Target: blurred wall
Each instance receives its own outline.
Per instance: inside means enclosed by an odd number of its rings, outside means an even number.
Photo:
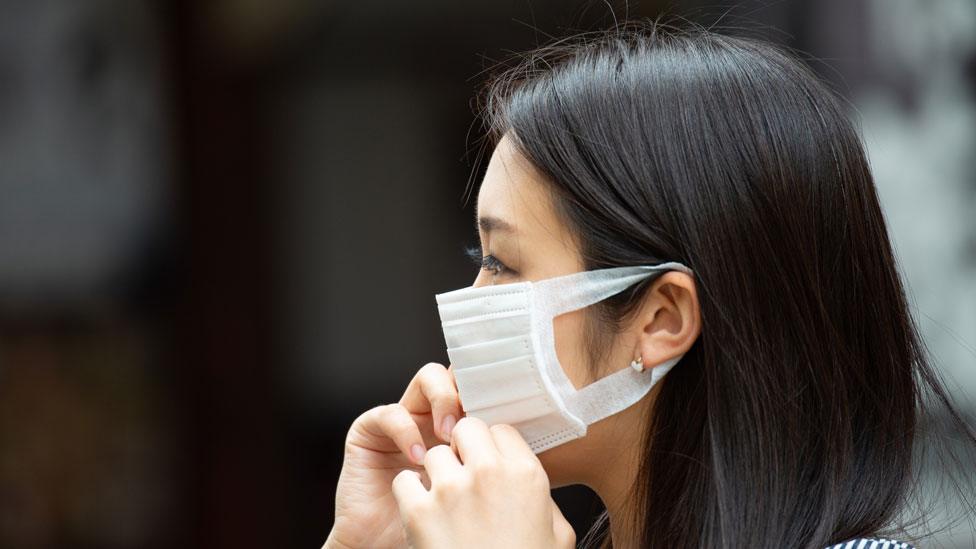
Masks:
[[[179,519],[174,511],[182,495],[172,478],[181,478],[179,431],[167,370],[170,348],[157,304],[170,300],[166,260],[173,221],[166,63],[158,12],[147,2],[79,2],[68,0],[7,1],[1,2],[0,31],[0,547],[135,547],[155,538],[166,544]]]

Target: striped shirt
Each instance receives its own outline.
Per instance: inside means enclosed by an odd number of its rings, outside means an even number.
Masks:
[[[882,538],[857,538],[829,546],[824,549],[915,549],[914,546],[906,542]]]

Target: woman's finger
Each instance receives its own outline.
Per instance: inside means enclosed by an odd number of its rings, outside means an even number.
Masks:
[[[461,460],[465,464],[475,463],[481,460],[494,460],[500,457],[492,436],[487,425],[482,420],[472,417],[465,417],[460,420],[454,430],[452,444],[456,446]]]
[[[501,455],[510,458],[528,458],[537,459],[534,453],[516,428],[510,425],[504,424],[491,425],[489,429],[496,447]]]
[[[424,466],[429,478],[432,486],[460,475],[463,471],[461,463],[451,448],[445,445],[437,445],[430,449],[426,454],[424,461]]]
[[[555,547],[560,548],[576,548],[576,532],[564,516],[555,501],[550,499],[552,511],[553,532],[556,543]]]
[[[412,461],[418,465],[423,463],[426,448],[418,426],[405,407],[399,404],[389,404],[370,409],[363,417],[362,427],[365,431],[374,436],[388,438],[393,441],[397,448]]]
[[[437,363],[429,363],[420,369],[408,386],[399,403],[405,407],[411,412],[416,414],[429,412],[432,414],[434,431],[441,440],[449,442],[451,433],[462,413],[461,405],[453,376],[447,368]]]
[[[405,469],[396,475],[392,481],[391,490],[399,507],[403,510],[405,508],[409,508],[417,502],[421,500],[429,494],[422,484],[419,472],[408,469]]]

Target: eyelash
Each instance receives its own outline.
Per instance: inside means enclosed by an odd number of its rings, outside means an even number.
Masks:
[[[509,268],[495,257],[491,255],[484,256],[480,246],[465,247],[464,254],[477,266],[484,270],[493,271],[496,275],[505,273],[514,274],[514,271]]]

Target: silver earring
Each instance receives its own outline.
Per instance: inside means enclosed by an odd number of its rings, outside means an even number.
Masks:
[[[641,356],[638,356],[638,358],[630,363],[630,365],[635,371],[640,372],[644,372],[644,367]]]

